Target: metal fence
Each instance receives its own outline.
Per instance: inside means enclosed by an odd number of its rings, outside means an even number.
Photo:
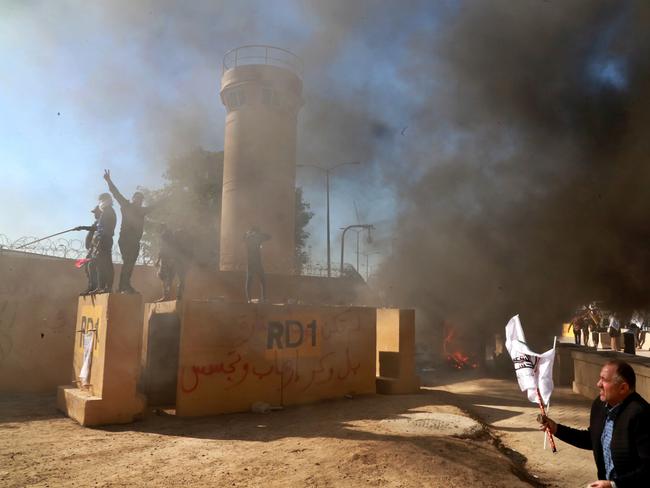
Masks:
[[[85,241],[81,239],[68,239],[59,237],[45,240],[23,247],[25,244],[38,239],[38,237],[30,236],[24,236],[14,240],[3,234],[0,234],[0,253],[4,250],[14,251],[43,256],[47,256],[68,259],[76,259],[85,258],[87,254],[85,246]],[[138,257],[137,264],[149,265],[153,264],[154,260],[144,249]],[[121,263],[122,259],[118,245],[115,243],[112,250],[113,262]]]
[[[300,275],[308,276],[327,277],[327,265],[322,263],[307,263],[302,267]],[[331,272],[332,277],[340,277],[340,271],[338,267],[332,267]]]
[[[303,61],[297,56],[288,50],[268,45],[246,45],[230,50],[224,55],[222,68],[224,73],[229,69],[244,65],[257,64],[278,66],[292,71],[300,77],[302,76],[303,68]]]

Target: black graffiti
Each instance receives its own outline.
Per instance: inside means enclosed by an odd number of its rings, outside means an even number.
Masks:
[[[537,363],[538,358],[528,355],[523,354],[513,357],[513,361],[515,370],[523,369],[527,368],[534,369]]]
[[[301,347],[305,341],[305,335],[310,336],[312,348],[317,345],[317,322],[314,320],[305,326],[299,321],[295,320],[287,320],[283,322],[277,321],[269,321],[267,329],[267,349],[279,348],[278,349]]]
[[[95,337],[95,347],[97,347],[100,320],[101,319],[97,318],[95,323],[92,317],[81,316],[81,328],[78,332],[80,333],[79,346],[83,348],[83,338],[86,332],[94,331]]]

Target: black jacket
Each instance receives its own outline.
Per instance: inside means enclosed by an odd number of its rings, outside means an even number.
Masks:
[[[650,479],[650,406],[638,393],[634,392],[627,397],[622,404],[614,422],[611,445],[611,451],[615,475],[613,480],[619,488],[636,488],[649,485]],[[598,479],[602,480],[606,479],[604,459],[602,449],[601,438],[606,418],[606,409],[604,403],[597,397],[592,404],[590,418],[590,425],[588,430],[580,430],[558,424],[556,436],[560,439],[579,448],[593,450],[598,472]]]
[[[96,229],[95,233],[98,238],[102,240],[108,239],[113,237],[117,219],[116,214],[112,206],[106,206],[101,213],[99,218],[96,224]]]
[[[109,190],[118,202],[121,208],[122,218],[120,232],[120,240],[139,242],[142,237],[145,217],[150,211],[152,207],[146,207],[138,206],[134,204],[122,195],[112,181],[108,181]]]

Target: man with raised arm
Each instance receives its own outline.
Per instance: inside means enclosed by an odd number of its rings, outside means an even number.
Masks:
[[[110,191],[120,205],[122,217],[120,233],[118,243],[122,257],[123,263],[120,275],[119,286],[118,291],[122,293],[137,293],[130,284],[131,277],[140,249],[140,242],[143,232],[144,220],[151,207],[143,207],[144,195],[138,191],[134,193],[130,201],[125,198],[119,191],[111,179],[110,170],[105,170],[104,177],[108,185]]]
[[[628,363],[620,360],[610,360],[603,366],[597,385],[600,391],[599,398],[595,399],[591,407],[590,424],[586,431],[558,424],[548,417],[542,417],[540,430],[548,429],[560,439],[578,448],[592,450],[597,467],[598,479],[587,486],[591,488],[637,488],[648,485],[650,478],[650,405],[635,391],[636,377],[634,370]]]

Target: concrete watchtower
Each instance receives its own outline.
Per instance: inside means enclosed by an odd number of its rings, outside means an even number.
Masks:
[[[224,144],[224,164],[220,253],[220,270],[245,270],[247,256],[243,238],[245,232],[252,226],[259,226],[261,231],[271,235],[271,240],[264,244],[264,267],[269,272],[287,274],[293,271],[295,212],[295,171],[297,116],[302,104],[301,60],[290,52],[279,48],[258,45],[240,47],[230,51],[224,57],[220,97],[227,111]]]

